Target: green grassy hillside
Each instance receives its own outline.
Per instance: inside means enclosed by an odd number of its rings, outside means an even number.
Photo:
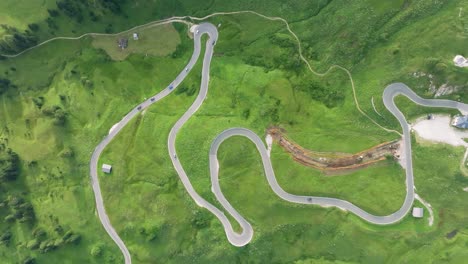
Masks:
[[[230,245],[218,220],[191,200],[174,170],[167,153],[167,135],[172,126],[194,100],[200,83],[201,61],[175,92],[130,122],[107,148],[99,161],[113,164],[113,174],[100,176],[106,209],[114,226],[127,245],[135,263],[422,263],[430,262],[463,263],[468,237],[466,207],[468,179],[460,173],[459,166],[464,150],[443,145],[420,146],[413,140],[414,173],[418,192],[435,209],[435,225],[429,228],[425,219],[417,220],[408,216],[400,223],[385,227],[368,224],[355,216],[337,209],[289,204],[274,196],[264,176],[258,153],[249,141],[236,137],[225,141],[219,152],[221,188],[230,202],[254,227],[254,240],[241,249]],[[0,256],[5,263],[123,263],[121,253],[104,231],[96,215],[89,177],[89,159],[94,148],[116,122],[135,105],[167,86],[184,66],[191,55],[193,45],[182,23],[139,30],[140,41],[130,40],[128,51],[119,51],[116,42],[119,36],[85,37],[79,40],[56,40],[15,58],[0,60],[0,157],[2,173],[16,176],[11,179],[0,177]],[[0,23],[10,26],[1,28],[0,53],[11,54],[54,36],[77,36],[89,32],[117,32],[158,19],[178,15],[204,16],[217,11],[253,10],[266,15],[284,17],[302,42],[303,54],[318,71],[325,72],[331,65],[338,64],[351,71],[360,107],[381,125],[398,130],[398,124],[384,108],[380,97],[385,86],[394,81],[403,81],[421,95],[431,97],[442,84],[456,87],[456,92],[441,97],[468,102],[468,77],[466,69],[457,68],[450,62],[455,54],[468,55],[467,6],[463,1],[300,1],[296,2],[264,1],[89,1],[62,0],[58,1],[5,1],[0,4]],[[208,97],[200,109],[183,128],[176,141],[179,158],[195,188],[205,199],[219,206],[209,188],[208,150],[214,137],[225,129],[236,126],[247,127],[263,137],[268,126],[277,125],[286,129],[289,137],[306,148],[321,151],[356,152],[398,137],[377,127],[356,110],[349,76],[337,68],[324,77],[314,76],[299,59],[296,43],[281,21],[273,22],[252,14],[218,15],[207,20],[219,26],[219,37],[212,62]],[[344,198],[374,214],[385,215],[399,209],[405,195],[404,171],[392,160],[353,173],[330,177],[296,163],[275,144],[271,158],[279,183],[291,193]],[[403,99],[397,102],[409,118],[436,111],[455,113],[447,110],[422,109]],[[379,115],[373,111],[372,97]]]

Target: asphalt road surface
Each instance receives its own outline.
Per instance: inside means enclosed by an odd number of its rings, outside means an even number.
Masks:
[[[103,226],[109,235],[118,246],[124,256],[125,262],[127,264],[131,264],[131,256],[126,246],[113,227],[106,213],[98,178],[98,161],[101,154],[104,149],[112,140],[129,122],[133,118],[146,108],[162,99],[176,89],[179,84],[184,80],[197,61],[200,54],[201,46],[201,37],[203,34],[207,34],[211,37],[207,42],[203,71],[205,74],[209,74],[209,64],[213,51],[213,41],[217,41],[217,30],[212,24],[202,23],[195,28],[199,31],[194,36],[194,51],[189,62],[171,84],[170,84],[162,91],[138,105],[134,108],[118,122],[105,138],[98,144],[93,153],[90,162],[90,172],[92,187],[93,188],[98,216]],[[208,64],[208,70],[205,65],[206,61]],[[208,82],[206,79],[206,86]]]
[[[370,214],[348,201],[334,198],[295,195],[285,192],[279,185],[276,179],[267,150],[263,141],[253,132],[244,128],[233,128],[226,130],[216,137],[212,144],[209,155],[212,190],[214,194],[226,211],[230,213],[243,229],[241,233],[235,232],[224,212],[219,209],[201,197],[194,189],[177,156],[175,145],[177,134],[190,117],[199,109],[207,95],[209,80],[210,63],[218,36],[216,27],[208,23],[202,23],[196,27],[194,37],[194,52],[188,64],[170,85],[164,90],[135,107],[123,118],[97,146],[92,156],[90,164],[90,171],[93,189],[99,218],[105,229],[121,250],[127,264],[131,264],[131,258],[128,250],[112,226],[106,213],[98,181],[98,159],[103,150],[110,142],[130,120],[146,108],[160,100],[175,90],[191,70],[198,59],[201,51],[201,39],[202,34],[208,34],[209,38],[206,43],[206,48],[203,60],[201,83],[199,94],[191,106],[175,124],[169,133],[168,142],[168,149],[171,160],[186,190],[198,206],[205,208],[215,215],[221,222],[225,230],[226,235],[230,243],[235,246],[243,246],[249,243],[253,236],[253,230],[249,222],[240,215],[225,198],[220,188],[218,177],[219,166],[217,158],[217,151],[223,141],[233,136],[243,136],[249,138],[255,145],[261,156],[266,177],[273,191],[281,198],[289,202],[327,207],[333,206],[353,213],[365,220],[372,223],[382,225],[394,223],[402,219],[410,210],[415,196],[409,127],[406,120],[394,103],[394,96],[402,95],[407,97],[414,102],[422,106],[452,108],[458,109],[463,112],[468,112],[468,105],[454,101],[426,99],[421,98],[405,85],[401,83],[395,83],[388,86],[385,90],[383,96],[384,105],[399,121],[403,131],[403,137],[405,141],[406,165],[406,197],[401,209],[387,216],[378,216]]]
[[[228,219],[222,211],[204,199],[196,192],[191,184],[189,179],[180,162],[177,157],[175,145],[177,133],[190,117],[199,109],[207,95],[208,89],[210,65],[213,53],[213,50],[218,37],[218,33],[216,27],[211,24],[204,23],[198,26],[196,30],[200,30],[200,35],[203,32],[209,34],[209,40],[207,41],[205,53],[203,61],[201,82],[200,91],[197,97],[191,106],[175,124],[170,131],[168,139],[168,150],[173,164],[186,190],[198,206],[208,209],[212,213],[220,220],[225,230],[225,232],[230,243],[236,246],[243,246],[249,242],[253,235],[253,230],[249,223],[241,217],[236,219],[243,228],[243,232],[239,234],[234,231]],[[200,46],[199,45],[195,45],[196,52],[199,52]]]
[[[246,234],[252,234],[251,226],[247,222],[232,206],[223,195],[219,183],[218,174],[219,166],[217,158],[217,151],[224,140],[234,136],[242,136],[251,140],[255,145],[261,156],[264,169],[267,180],[271,188],[278,196],[284,200],[295,203],[317,205],[325,207],[337,207],[343,210],[352,212],[364,220],[374,224],[383,225],[391,224],[399,221],[408,214],[411,208],[415,197],[413,172],[411,152],[411,141],[409,127],[404,116],[395,105],[394,98],[399,95],[405,96],[418,105],[430,107],[438,107],[458,109],[463,112],[468,110],[468,104],[448,100],[428,99],[423,99],[417,95],[403,83],[395,83],[390,85],[384,90],[383,99],[385,107],[396,117],[402,128],[406,157],[406,195],[404,203],[398,211],[386,216],[381,216],[373,215],[365,211],[353,204],[347,201],[334,198],[310,196],[301,196],[288,193],[281,188],[276,179],[268,153],[267,149],[262,140],[253,132],[244,128],[232,128],[224,131],[216,137],[211,146],[209,155],[212,190],[218,200],[221,204],[239,223]],[[248,243],[251,236],[244,235],[243,239],[245,239],[244,244]]]

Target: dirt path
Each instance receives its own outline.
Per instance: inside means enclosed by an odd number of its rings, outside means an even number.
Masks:
[[[336,174],[357,169],[366,167],[391,157],[399,158],[398,150],[400,145],[398,141],[386,142],[378,145],[371,148],[355,154],[332,152],[319,152],[306,149],[302,147],[293,141],[287,138],[285,130],[278,127],[270,127],[267,131],[267,135],[270,135],[273,139],[276,142],[293,157],[293,159],[303,165],[324,171],[328,174]]]
[[[423,199],[416,193],[415,194],[415,199],[422,203],[426,208],[428,211],[430,215],[428,219],[428,222],[429,226],[432,226],[434,222],[434,216],[433,212],[432,207],[428,202]]]

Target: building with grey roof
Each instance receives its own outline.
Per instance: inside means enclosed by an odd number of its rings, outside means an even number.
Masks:
[[[122,50],[128,47],[128,39],[126,38],[121,38],[117,41],[119,48],[121,48]]]
[[[465,116],[455,116],[452,121],[452,126],[463,129],[467,129],[468,127],[468,115],[463,115]]]

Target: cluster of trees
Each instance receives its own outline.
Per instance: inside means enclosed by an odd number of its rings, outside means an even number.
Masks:
[[[57,9],[47,9],[49,15],[45,22],[53,34],[58,27],[56,19],[61,13],[70,18],[76,20],[78,23],[82,23],[85,19],[87,15],[91,21],[98,21],[102,15],[107,10],[115,14],[119,15],[123,13],[122,5],[127,1],[125,0],[96,0],[92,2],[91,1],[71,0],[60,0],[56,2]],[[2,24],[1,26],[6,33],[6,35],[0,41],[0,54],[14,54],[24,50],[37,44],[38,42],[38,38],[36,33],[40,31],[40,23],[33,23],[28,25],[28,29],[21,32],[17,28]],[[0,56],[0,60],[6,57]]]
[[[276,123],[279,121],[279,108],[281,104],[281,100],[278,99],[272,96],[270,96],[270,98],[274,104],[269,106],[266,106],[262,107],[262,109],[260,113],[260,115],[262,118],[263,119],[269,119],[271,122]]]
[[[146,228],[144,227],[140,227],[139,229],[139,233],[145,237],[146,241],[150,242],[155,240],[158,236],[160,231],[163,227],[159,225],[155,224],[152,225]]]
[[[78,1],[70,0],[62,0],[56,2],[58,9],[64,13],[67,16],[71,18],[76,19],[77,22],[80,23],[82,22],[84,18],[83,13],[81,6]]]
[[[175,94],[177,95],[181,94],[186,93],[187,96],[193,96],[197,90],[197,88],[192,84],[190,87],[190,88],[186,86],[185,85],[180,87],[175,90]]]
[[[61,108],[60,106],[55,105],[53,106],[47,107],[42,109],[42,113],[47,116],[52,117],[54,120],[54,124],[59,126],[63,126],[65,124],[66,120],[66,115],[67,115],[66,111]]]
[[[9,148],[6,148],[4,144],[0,144],[0,182],[13,181],[19,176],[20,164],[19,156]]]
[[[86,77],[81,77],[81,84],[85,87],[89,88],[93,88],[94,86],[94,85],[93,81],[89,79]]]
[[[279,69],[292,72],[298,74],[303,67],[298,54],[297,49],[297,44],[293,38],[289,34],[277,33],[269,36],[268,38],[271,45],[276,47],[273,52],[263,53],[258,53],[255,48],[253,53],[244,52],[243,57],[243,61],[247,64],[255,66],[263,67],[268,71]],[[241,45],[247,45],[245,44],[241,42]]]
[[[79,81],[83,87],[90,88],[94,88],[94,81],[87,76],[83,75],[82,74],[78,69],[77,71],[76,67],[66,73],[65,78],[67,80]],[[96,59],[102,59],[102,61],[107,61],[108,57],[104,52],[104,56],[100,56]],[[61,101],[65,101],[66,97],[63,95],[59,95],[61,100]],[[98,54],[101,55],[103,54]]]
[[[27,222],[34,223],[35,219],[35,215],[33,207],[29,202],[24,200],[22,197],[16,196],[9,196],[6,200],[0,203],[0,208],[6,208],[9,213],[4,219],[5,222],[11,222],[18,221],[21,223]]]
[[[186,45],[182,40],[182,43],[179,43],[176,47],[176,49],[171,55],[172,58],[179,58],[183,56],[189,49],[188,45]]]
[[[105,10],[108,10],[115,14],[122,14],[122,6],[125,2],[125,0],[97,0],[92,3],[88,1],[72,0],[61,0],[56,2],[58,10],[70,18],[75,19],[78,23],[82,23],[85,17],[85,10],[91,9],[98,10],[98,6]],[[88,14],[92,21],[98,21],[100,16],[91,10]],[[49,15],[52,17],[57,17],[60,13],[56,10],[49,10]]]
[[[61,232],[59,234],[64,234],[60,237],[56,238],[49,238],[46,232],[41,228],[37,228],[32,231],[33,239],[27,242],[26,247],[31,250],[37,250],[41,253],[46,253],[53,250],[57,249],[67,244],[78,244],[81,240],[81,235],[77,234],[70,230],[65,233]]]
[[[11,231],[7,230],[3,232],[0,236],[0,245],[4,245],[8,246],[9,245],[11,241],[12,235]]]
[[[195,212],[194,210],[190,220],[191,224],[194,228],[201,229],[208,227],[210,224],[210,217],[209,213],[205,210],[196,210]]]
[[[440,76],[444,74],[448,67],[443,61],[442,59],[438,58],[429,57],[424,60],[424,65],[426,69],[427,72],[430,73]]]
[[[340,90],[339,86],[333,85],[321,84],[314,81],[309,78],[297,78],[293,80],[291,78],[290,80],[293,85],[294,89],[302,91],[309,95],[312,99],[318,101],[322,103],[329,108],[335,107],[343,103],[345,98],[344,91]]]
[[[291,35],[289,34],[279,33],[274,34],[270,35],[269,39],[271,42],[272,43],[283,48],[287,48],[294,49],[297,45],[295,41]]]
[[[254,66],[257,66],[265,68],[267,73],[267,71],[275,69],[277,65],[275,65],[271,59],[266,58],[266,56],[258,54],[252,54],[243,57],[243,61],[247,64]]]
[[[37,44],[38,40],[37,36],[33,35],[30,30],[26,30],[23,32],[21,32],[16,28],[5,25],[1,25],[6,34],[0,41],[0,53],[7,54],[17,53],[21,51]],[[32,25],[33,28],[36,29],[36,26]]]
[[[9,246],[13,238],[13,234],[9,228],[13,222],[26,223],[29,225],[34,225],[35,221],[35,213],[32,204],[24,198],[18,194],[10,194],[9,185],[4,183],[15,180],[18,177],[20,168],[20,160],[17,154],[10,149],[7,148],[3,142],[0,146],[0,176],[1,180],[0,182],[2,189],[0,192],[0,196],[2,196],[2,200],[0,203],[0,215],[4,216],[3,220],[7,227],[0,235],[0,245]],[[28,256],[23,259],[21,263],[26,264],[33,264],[37,262],[34,257]],[[18,188],[17,184],[14,188]]]
[[[120,14],[122,13],[122,9],[121,5],[125,3],[127,1],[125,0],[99,0],[101,6],[107,9],[116,14]]]
[[[250,116],[250,109],[245,109],[242,113],[242,117],[246,120],[248,120],[248,119]]]
[[[36,263],[36,259],[34,257],[28,256],[25,258],[24,257],[22,264],[34,264]]]
[[[40,97],[34,98],[32,100],[33,102],[36,106],[37,107],[39,108],[37,109],[41,109],[45,102],[45,98],[42,96],[38,96]]]
[[[12,83],[9,79],[4,78],[0,78],[0,95],[7,91],[8,89],[13,88],[17,88],[17,86]]]
[[[100,257],[103,253],[103,244],[99,243],[97,244],[96,244],[92,247],[90,252],[93,257]]]
[[[39,29],[39,25],[36,23],[31,23],[33,24],[28,24],[28,28],[33,32],[37,32]]]
[[[65,147],[61,153],[60,154],[61,157],[66,158],[70,158],[74,156],[75,154],[72,148],[68,147]]]

